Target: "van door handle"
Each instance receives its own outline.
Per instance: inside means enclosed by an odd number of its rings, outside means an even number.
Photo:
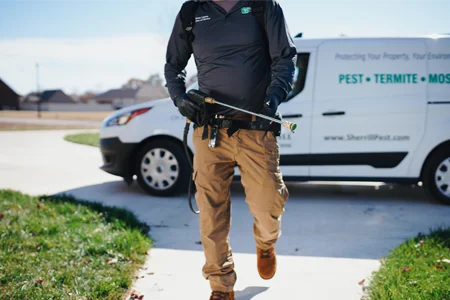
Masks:
[[[345,115],[345,112],[343,111],[335,111],[331,112],[325,112],[321,115],[326,116],[338,116]]]
[[[288,119],[286,118],[301,118],[304,116],[301,114],[289,114],[291,115],[285,115],[281,117]]]

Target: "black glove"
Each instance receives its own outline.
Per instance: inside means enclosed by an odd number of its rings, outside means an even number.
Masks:
[[[198,104],[190,100],[188,96],[186,94],[182,94],[178,96],[177,96],[174,101],[175,106],[177,106],[180,113],[184,116],[190,120],[194,120],[197,119],[198,114],[199,114],[204,110]]]
[[[279,88],[274,88],[276,89],[272,89],[271,93],[266,97],[261,113],[265,115],[270,117],[274,117],[277,111],[278,107],[285,97],[285,95],[284,91]]]

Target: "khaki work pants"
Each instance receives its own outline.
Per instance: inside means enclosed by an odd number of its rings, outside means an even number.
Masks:
[[[200,211],[200,234],[206,261],[203,267],[203,276],[209,281],[212,290],[226,292],[232,291],[236,281],[233,258],[228,236],[231,224],[230,184],[233,178],[235,165],[239,167],[242,183],[245,190],[247,204],[254,218],[253,230],[256,246],[265,250],[273,246],[281,234],[281,217],[284,211],[284,206],[288,198],[288,191],[283,181],[279,165],[279,146],[273,133],[254,130],[239,130],[228,138],[227,129],[218,129],[216,148],[208,148],[208,139],[202,140],[203,127],[195,128],[193,140],[195,150],[194,165],[194,178],[196,186],[196,202]]]

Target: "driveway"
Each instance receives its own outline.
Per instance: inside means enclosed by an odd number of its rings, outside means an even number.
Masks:
[[[230,237],[234,254],[238,278],[236,299],[312,299],[360,299],[363,294],[359,281],[370,276],[371,272],[379,267],[379,259],[387,255],[390,250],[407,239],[434,226],[450,225],[450,207],[427,203],[422,189],[402,186],[307,184],[289,183],[290,196],[283,219],[283,234],[277,246],[279,264],[277,276],[271,282],[259,279],[256,269],[255,248],[252,235],[252,219],[245,201],[245,196],[240,184],[236,183],[232,186],[232,212],[233,222]],[[129,209],[151,226],[151,235],[155,242],[149,258],[140,275],[145,276],[136,281],[135,289],[145,294],[144,299],[209,299],[209,284],[202,278],[201,269],[204,259],[198,232],[198,218],[189,212],[186,197],[176,197],[171,199],[151,197],[143,193],[135,182],[129,187],[119,178],[105,173],[99,169],[101,157],[98,149],[82,145],[72,144],[63,140],[63,136],[74,131],[29,131],[25,132],[0,132],[0,188],[10,188],[33,194],[68,193],[80,198]]]

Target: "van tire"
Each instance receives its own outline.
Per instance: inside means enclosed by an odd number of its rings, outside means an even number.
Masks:
[[[170,140],[149,140],[139,151],[136,158],[135,167],[135,173],[137,176],[137,180],[140,186],[144,191],[153,196],[163,197],[167,197],[187,192],[189,181],[189,173],[190,167],[185,153],[180,145]],[[153,154],[157,151],[164,152],[164,160],[167,161],[172,157],[172,162],[176,162],[178,173],[178,175],[173,183],[165,189],[163,188],[156,188],[152,186],[152,180],[151,176],[146,177],[143,172],[143,160],[147,157],[145,156]],[[148,165],[150,166],[151,162]]]
[[[424,167],[423,172],[422,178],[424,187],[426,192],[428,196],[439,202],[443,204],[450,205],[450,196],[445,196],[440,190],[437,179],[439,178],[437,172],[446,173],[446,180],[448,181],[450,178],[450,167],[442,166],[443,162],[447,161],[450,166],[450,147],[446,147],[441,149],[436,152],[429,158]],[[450,186],[447,185],[446,190],[450,192]],[[439,166],[441,168],[438,170]]]

